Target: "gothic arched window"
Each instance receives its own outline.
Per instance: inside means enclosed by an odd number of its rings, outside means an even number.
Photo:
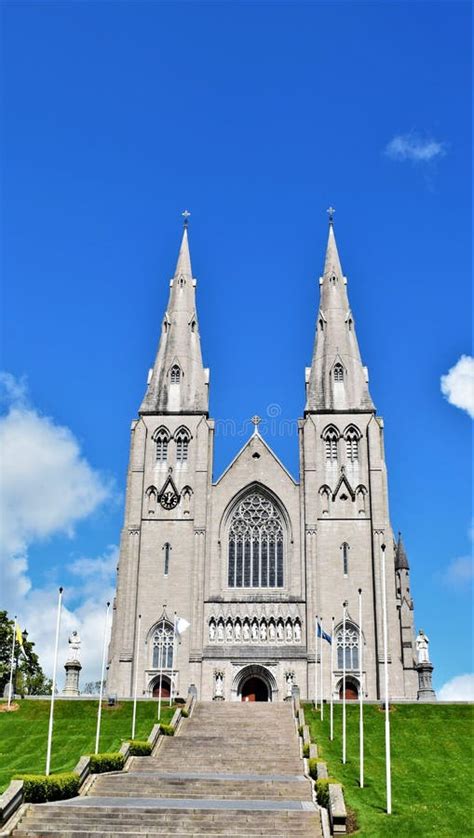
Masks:
[[[333,380],[336,382],[342,382],[344,377],[344,373],[342,364],[339,363],[335,364],[335,365],[333,369]]]
[[[235,510],[230,523],[228,541],[228,587],[283,587],[284,581],[283,576],[284,538],[282,517],[270,499],[258,491],[253,491],[242,499]]]
[[[345,634],[341,625],[336,632],[337,666],[339,670],[343,670],[344,660],[345,653],[345,669],[349,671],[359,670],[359,631],[357,627],[350,622],[346,622]]]
[[[156,430],[152,437],[155,442],[156,446],[156,462],[166,462],[168,454],[168,446],[170,435],[167,429],[163,427]]]
[[[180,427],[176,432],[174,436],[176,443],[176,459],[178,463],[182,463],[186,462],[188,458],[188,454],[189,442],[191,436],[189,431],[184,427]]]
[[[359,442],[360,434],[358,430],[354,426],[350,426],[345,432],[346,448],[346,457],[348,462],[354,462],[358,461],[359,457]]]
[[[173,384],[179,384],[181,379],[181,370],[178,364],[174,364],[171,368],[170,373],[170,383]]]
[[[329,426],[323,433],[323,437],[325,445],[325,452],[326,460],[331,461],[336,461],[338,454],[338,442],[339,434],[337,430],[334,426]]]
[[[173,626],[166,622],[161,621],[153,634],[152,643],[153,652],[152,663],[152,669],[171,669],[173,662],[173,643],[174,635]]]

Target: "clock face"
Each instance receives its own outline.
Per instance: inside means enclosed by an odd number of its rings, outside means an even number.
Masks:
[[[165,491],[161,494],[159,500],[161,505],[163,509],[169,510],[174,509],[177,505],[179,501],[179,497],[174,490],[170,487]]]

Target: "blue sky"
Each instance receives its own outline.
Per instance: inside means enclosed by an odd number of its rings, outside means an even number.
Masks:
[[[38,428],[43,451],[59,437],[63,455],[50,458],[30,476],[34,451],[9,476],[13,488],[7,500],[11,552],[18,558],[6,605],[22,614],[48,661],[51,647],[37,611],[52,607],[54,586],[63,580],[67,589],[65,629],[79,621],[86,636],[98,630],[97,607],[110,588],[122,518],[130,423],[139,407],[154,352],[179,244],[182,209],[192,210],[190,237],[204,359],[211,370],[211,415],[218,420],[235,419],[239,427],[254,413],[296,421],[304,408],[304,367],[310,363],[329,204],[336,206],[336,234],[373,399],[385,421],[392,524],[402,530],[411,563],[417,622],[430,636],[437,686],[471,670],[471,480],[470,417],[442,396],[439,379],[471,351],[470,6],[466,3],[203,4],[199,3],[9,3],[3,5],[3,74],[2,231],[5,317],[2,327],[2,367],[12,378],[5,378],[4,424],[18,445],[21,422],[31,441]],[[281,435],[275,422],[265,437],[291,471],[297,474],[297,436]],[[244,441],[244,437],[217,435],[214,474],[219,475]]]

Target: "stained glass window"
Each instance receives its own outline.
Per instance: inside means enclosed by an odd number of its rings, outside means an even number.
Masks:
[[[240,502],[232,518],[229,531],[228,574],[228,586],[233,587],[284,587],[284,552],[283,525],[280,513],[269,499],[259,492],[252,492]]]

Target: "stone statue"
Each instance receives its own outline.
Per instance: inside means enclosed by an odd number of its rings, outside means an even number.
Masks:
[[[278,620],[277,629],[277,639],[281,642],[284,638],[284,627],[282,622]]]
[[[211,621],[209,625],[209,639],[210,641],[214,641],[216,637],[216,626],[214,620],[211,620]]]
[[[237,620],[235,624],[234,631],[235,639],[238,643],[241,639],[241,625],[239,620]]]
[[[287,696],[290,697],[292,696],[292,691],[294,683],[294,673],[292,672],[287,672],[286,675],[286,680]]]
[[[260,626],[260,640],[262,641],[266,641],[267,639],[267,627],[265,621],[262,621],[261,625]]]
[[[78,633],[75,629],[68,639],[69,651],[67,660],[72,661],[76,660],[80,660],[80,654],[81,640]]]
[[[248,641],[250,638],[250,629],[248,621],[244,621],[243,628],[243,637],[244,641]]]
[[[296,621],[294,627],[294,638],[296,642],[300,642],[301,640],[301,627],[299,621]]]
[[[252,640],[258,640],[258,636],[259,634],[258,629],[258,625],[256,621],[252,621]]]
[[[422,663],[429,662],[429,653],[428,649],[429,645],[429,638],[425,634],[421,628],[415,641],[415,645],[417,654],[417,663]]]
[[[270,641],[274,641],[276,636],[275,624],[272,622],[270,622],[269,627],[269,633],[268,631]]]
[[[233,639],[233,628],[232,623],[233,622],[229,621],[226,624],[226,640],[228,641],[232,641]]]
[[[293,632],[292,625],[290,621],[288,621],[286,625],[286,640],[288,641],[292,641],[293,637]]]
[[[224,625],[222,621],[219,621],[217,627],[217,637],[218,641],[223,641],[224,639]]]
[[[223,676],[221,672],[216,672],[215,677],[215,697],[219,698],[223,696]]]

